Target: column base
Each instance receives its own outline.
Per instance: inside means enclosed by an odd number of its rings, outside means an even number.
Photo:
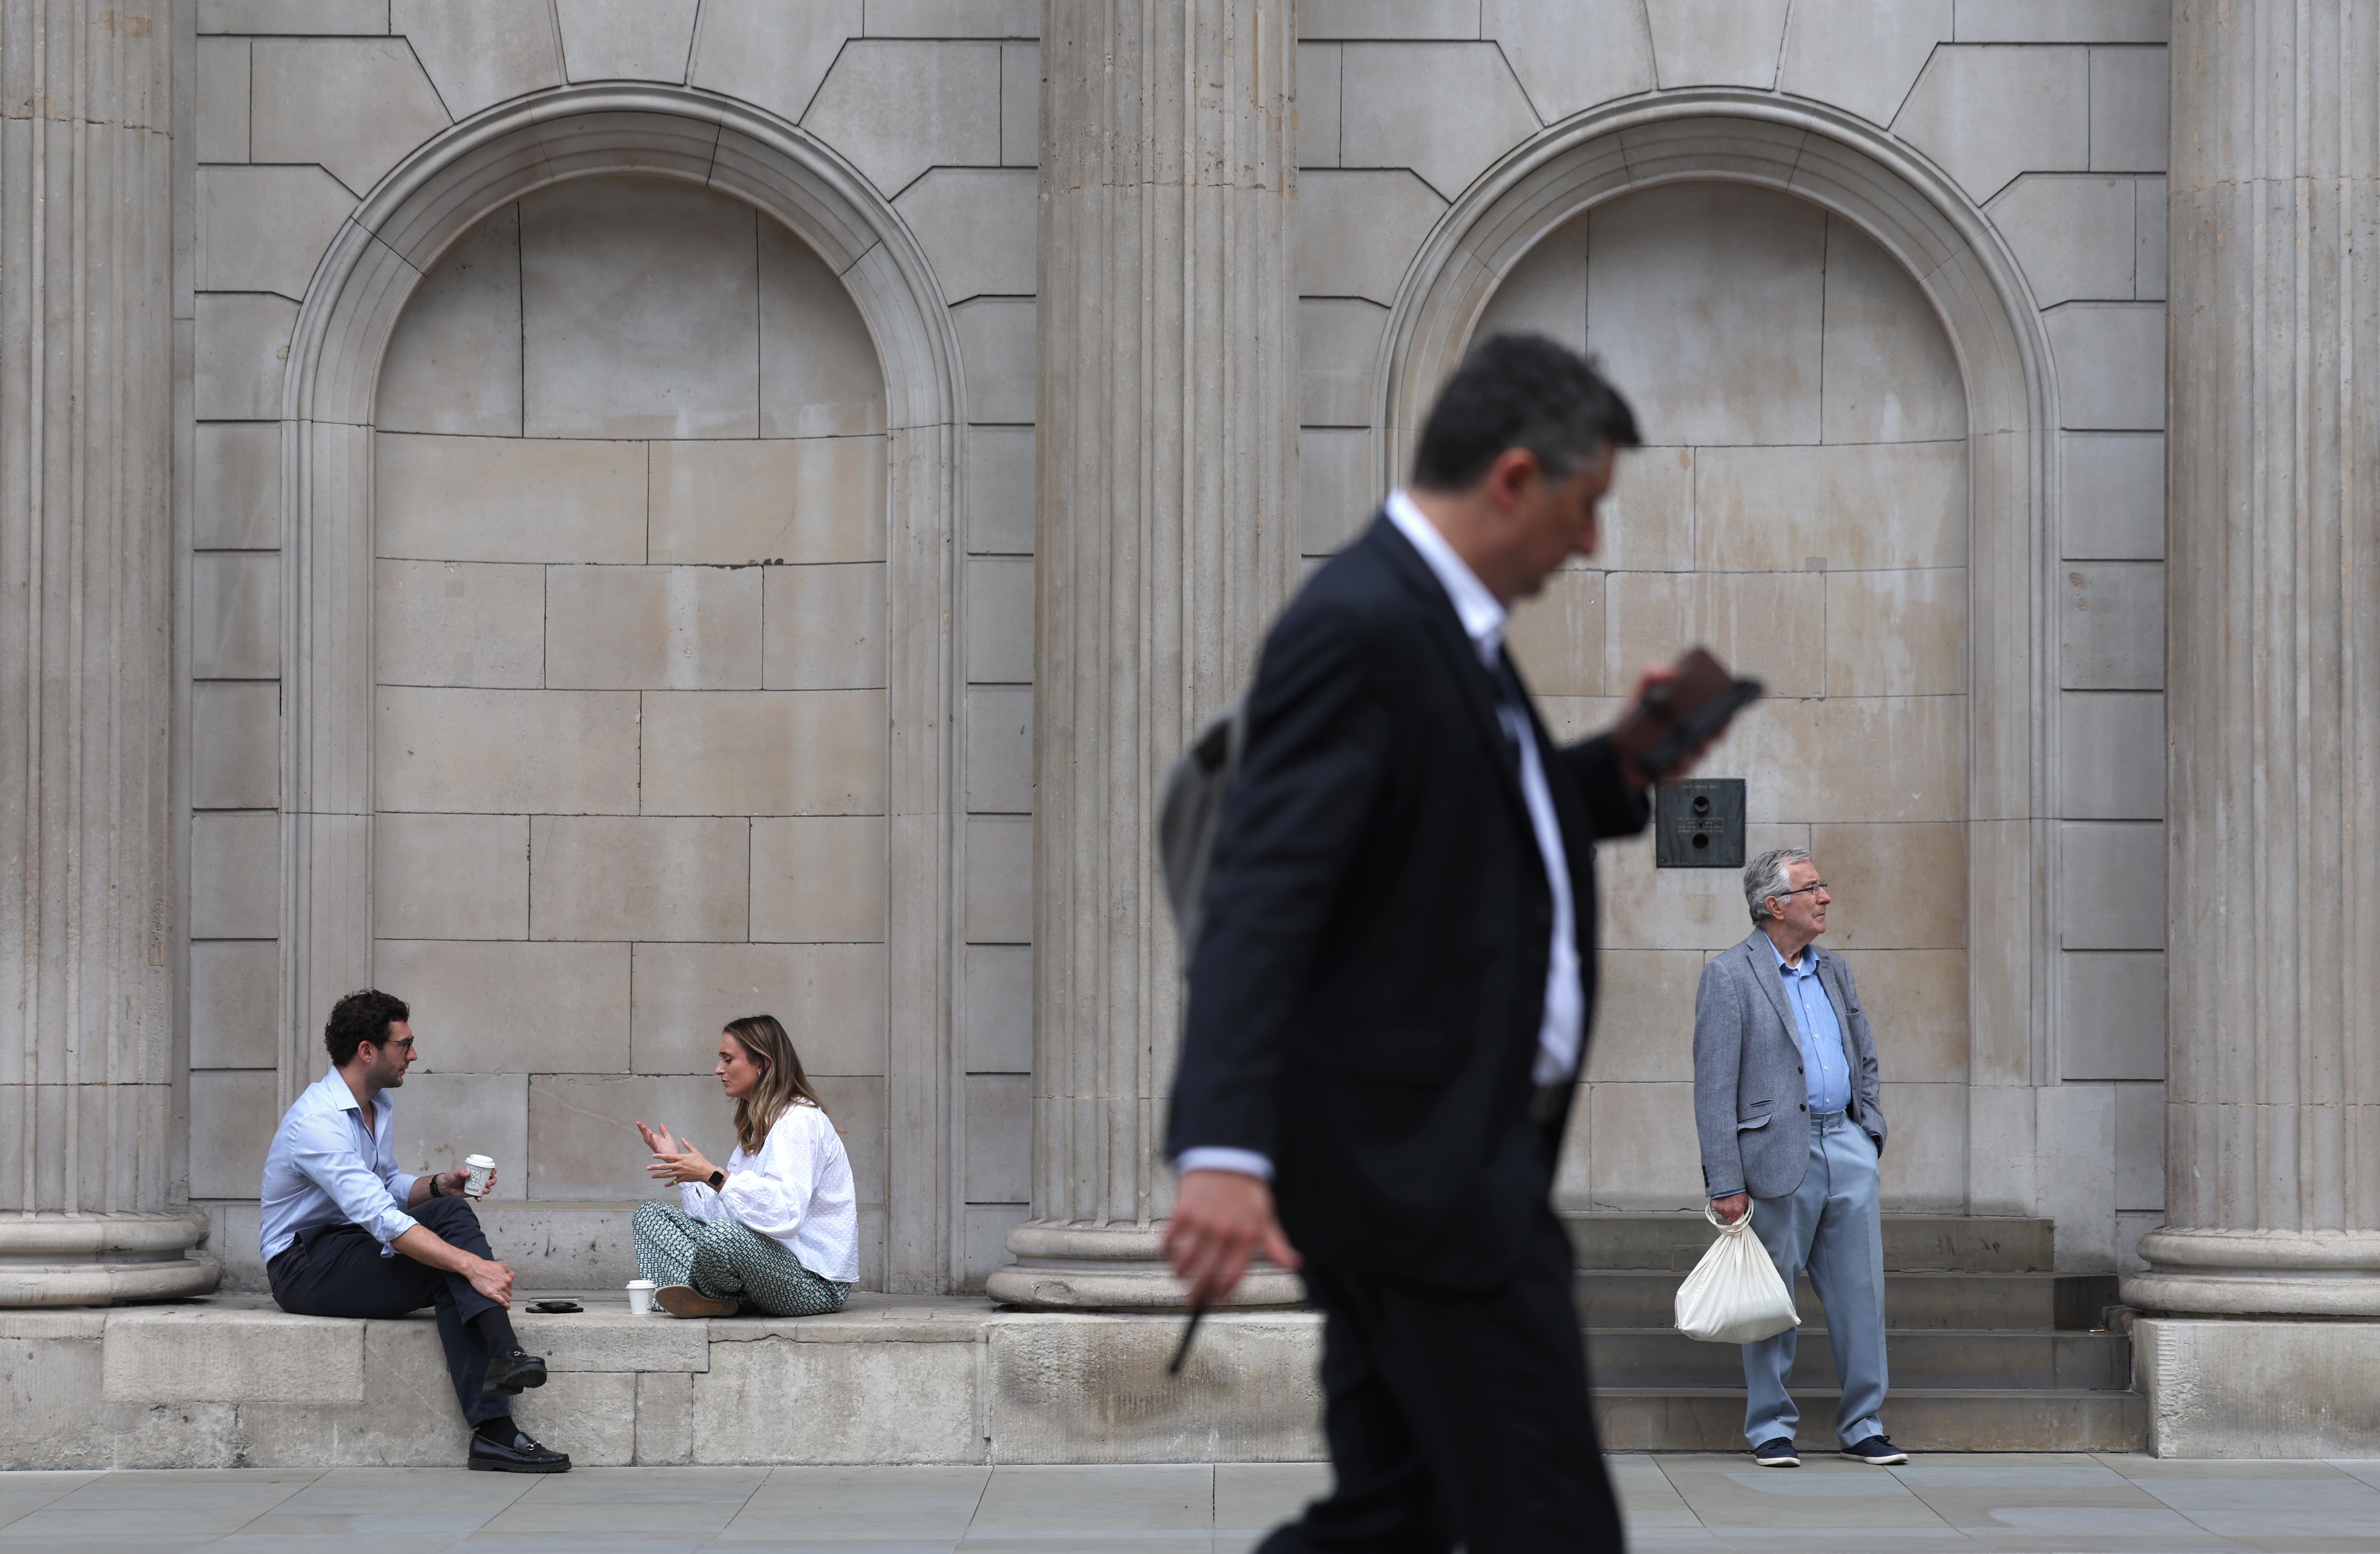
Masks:
[[[139,1214],[0,1214],[0,1308],[103,1305],[205,1294],[216,1289],[221,1267],[212,1254],[189,1255],[207,1237],[207,1215],[193,1208]]]
[[[2137,1249],[2150,1268],[2122,1282],[2124,1303],[2152,1313],[2203,1317],[2380,1317],[2380,1234],[2338,1232],[2160,1230],[2143,1235]]]
[[[2132,1329],[2135,1385],[2149,1402],[2149,1451],[2161,1458],[2380,1458],[2380,1392],[2370,1381],[2380,1366],[2380,1322],[2273,1321],[2143,1317]]]
[[[1161,1257],[1162,1225],[1097,1225],[1029,1220],[1009,1232],[1005,1244],[1018,1261],[990,1275],[986,1290],[993,1300],[1034,1310],[1181,1310],[1186,1307],[1184,1285],[1172,1274]],[[1222,1305],[1235,1308],[1299,1305],[1305,1295],[1296,1274],[1259,1260]]]

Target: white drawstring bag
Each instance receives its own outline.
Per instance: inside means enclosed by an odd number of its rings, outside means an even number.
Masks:
[[[1708,1342],[1743,1344],[1759,1341],[1800,1325],[1795,1302],[1761,1242],[1750,1233],[1753,1208],[1748,1202],[1745,1215],[1732,1225],[1722,1220],[1712,1207],[1706,1205],[1706,1217],[1721,1232],[1681,1286],[1675,1299],[1675,1326],[1689,1338]]]

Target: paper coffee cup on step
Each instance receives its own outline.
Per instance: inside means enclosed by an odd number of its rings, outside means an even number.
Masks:
[[[474,1154],[467,1157],[465,1163],[468,1172],[464,1192],[466,1196],[474,1199],[483,1198],[488,1192],[496,1163],[487,1156]]]
[[[626,1286],[629,1308],[634,1315],[649,1315],[652,1311],[654,1293],[657,1286],[653,1281],[639,1278],[629,1281]]]

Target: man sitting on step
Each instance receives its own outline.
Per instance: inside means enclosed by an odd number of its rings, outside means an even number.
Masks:
[[[279,1124],[262,1175],[261,1245],[275,1301],[293,1315],[390,1318],[432,1305],[446,1362],[465,1418],[475,1429],[467,1462],[470,1469],[526,1473],[565,1473],[571,1462],[522,1432],[512,1419],[510,1398],[546,1380],[544,1361],[522,1351],[507,1317],[515,1274],[491,1256],[489,1244],[463,1191],[465,1171],[414,1177],[395,1168],[391,1096],[416,1058],[407,1004],[389,993],[370,989],[347,994],[333,1007],[324,1033],[333,1070],[301,1094]]]
[[[1730,1224],[1754,1211],[1753,1227],[1790,1292],[1805,1267],[1823,1303],[1840,1390],[1835,1426],[1843,1454],[1881,1466],[1908,1462],[1883,1433],[1880,1411],[1888,1388],[1878,1163],[1886,1135],[1875,1042],[1847,963],[1816,946],[1832,897],[1806,850],[1779,848],[1751,860],[1742,878],[1755,931],[1705,965],[1697,995],[1694,1040],[1695,1116],[1706,1188],[1716,1212]],[[1742,1346],[1747,1391],[1746,1436],[1761,1466],[1798,1467],[1793,1438],[1799,1412],[1787,1388],[1796,1352],[1796,1330]]]

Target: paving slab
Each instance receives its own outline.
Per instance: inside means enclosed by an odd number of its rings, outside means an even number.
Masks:
[[[1102,1554],[1244,1554],[1330,1483],[1325,1463],[1228,1463],[592,1468],[548,1478],[470,1474],[458,1469],[369,1468],[0,1473],[0,1507],[21,1508],[0,1526],[0,1549],[297,1554],[451,1554],[455,1551],[864,1551],[868,1554],[1054,1554],[1074,1549]],[[1759,1470],[1740,1453],[1614,1453],[1608,1463],[1635,1549],[1725,1549],[1755,1554],[1949,1549],[2033,1554],[2222,1550],[2253,1554],[2367,1554],[2380,1547],[2380,1492],[2370,1463],[2168,1461],[2116,1454],[1923,1455],[1898,1470],[1816,1458],[1799,1470]]]
[[[0,1475],[0,1528],[25,1515],[48,1505],[98,1476],[96,1471],[55,1470]]]
[[[714,1547],[805,1546],[845,1540],[872,1547],[950,1547],[965,1535],[993,1469],[974,1465],[897,1467],[862,1465],[844,1467],[782,1467],[774,1470],[714,1541]]]

